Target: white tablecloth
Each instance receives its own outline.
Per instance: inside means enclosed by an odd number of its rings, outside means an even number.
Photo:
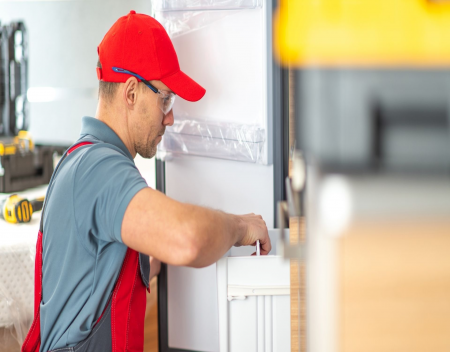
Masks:
[[[23,341],[30,323],[33,317],[34,303],[34,271],[35,249],[41,212],[33,213],[32,220],[26,224],[10,224],[0,219],[0,327],[14,327],[18,339]],[[45,195],[47,186],[43,186],[17,193],[31,200],[37,197]],[[0,194],[1,200],[8,195]]]

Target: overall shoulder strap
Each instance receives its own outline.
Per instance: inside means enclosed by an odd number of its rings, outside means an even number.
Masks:
[[[42,298],[42,250],[43,228],[43,222],[45,206],[48,200],[48,189],[47,191],[47,195],[44,201],[41,216],[40,226],[36,246],[35,269],[34,305],[34,318],[21,349],[22,352],[39,352],[41,343],[40,332],[41,334],[40,325],[40,305]],[[67,151],[64,154],[57,166],[51,178],[49,188],[52,183],[54,176],[65,158],[72,152],[78,148],[93,143],[85,141],[80,143],[76,144]]]
[[[88,141],[84,141],[74,145],[71,147],[66,151],[57,165],[54,171],[49,184],[49,188],[48,188],[46,197],[45,197],[43,206],[41,214],[40,225],[39,230],[43,235],[43,230],[44,214],[47,202],[48,202],[48,197],[50,188],[54,179],[54,177],[65,159],[68,156],[74,151],[79,148],[87,145],[91,145],[95,143],[94,142]]]

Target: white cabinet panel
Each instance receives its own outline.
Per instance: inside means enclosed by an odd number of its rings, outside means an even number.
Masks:
[[[217,262],[217,277],[219,316],[219,332],[220,352],[290,352],[290,262],[278,256],[225,257]]]
[[[218,352],[219,348],[218,343],[218,324],[217,301],[216,276],[216,264],[209,267],[201,269],[168,266],[168,296],[169,344],[170,347],[197,351]]]
[[[258,310],[257,301],[258,297],[250,297],[244,301],[234,301],[229,306],[229,319],[234,323],[229,325],[229,351],[236,351],[257,352],[257,329],[258,327],[256,323],[257,317],[257,308]],[[254,324],[248,324],[249,318],[254,320]]]
[[[290,320],[290,296],[275,296],[277,297],[272,297],[273,301],[272,300],[273,311],[272,309],[273,319],[273,326],[272,324],[273,332],[273,352],[278,352],[291,351],[291,333]],[[281,324],[278,322],[282,322]]]
[[[255,213],[262,215],[268,227],[272,229],[274,221],[273,198],[273,166],[260,165],[216,159],[197,157],[183,156],[166,162],[166,194],[174,199],[237,214]]]
[[[273,166],[259,165],[197,157],[180,157],[166,163],[166,192],[168,196],[181,201],[214,208],[233,213],[242,214],[253,212],[262,215],[269,227],[273,226],[273,188],[272,184],[273,172]],[[168,276],[168,296],[169,346],[199,351],[218,351],[218,316],[215,268],[195,269],[176,267],[169,267]]]

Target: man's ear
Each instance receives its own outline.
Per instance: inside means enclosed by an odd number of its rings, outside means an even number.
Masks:
[[[123,97],[124,101],[128,108],[132,110],[137,102],[139,90],[139,84],[138,80],[134,77],[132,76],[125,82],[123,90]]]

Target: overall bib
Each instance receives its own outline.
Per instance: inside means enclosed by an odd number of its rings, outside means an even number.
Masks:
[[[146,306],[146,290],[149,290],[149,281],[150,265],[148,256],[128,248],[120,272],[105,308],[86,339],[71,347],[65,347],[50,351],[85,352],[94,351],[98,352],[107,351],[117,352],[121,351],[142,352],[144,340],[144,322]],[[39,352],[41,343],[40,328],[40,305],[42,297],[42,240],[44,235],[43,224],[45,204],[41,216],[40,227],[36,246],[35,279],[34,320],[22,347],[22,352]],[[50,188],[58,169],[66,158],[76,149],[95,142],[86,141],[77,144],[70,148],[63,156],[54,173],[50,182]],[[46,196],[45,202],[49,201]]]

